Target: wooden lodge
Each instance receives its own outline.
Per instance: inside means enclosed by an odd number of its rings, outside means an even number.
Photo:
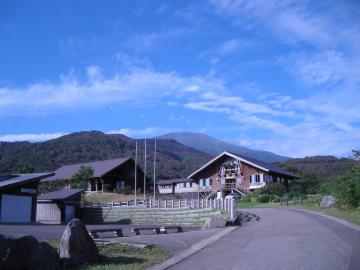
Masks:
[[[294,174],[273,165],[254,159],[224,151],[197,170],[190,174],[187,178],[181,179],[159,180],[157,186],[159,194],[184,194],[197,192],[203,197],[208,197],[216,194],[220,197],[224,197],[227,193],[236,192],[243,196],[246,193],[263,187],[270,183],[282,183],[288,187],[289,183],[297,178]]]
[[[70,189],[70,180],[75,173],[79,172],[81,167],[91,167],[93,170],[93,175],[90,180],[86,191],[93,192],[111,192],[115,191],[121,193],[123,192],[126,186],[130,186],[132,190],[135,188],[135,163],[133,159],[128,157],[126,158],[122,158],[75,164],[65,165],[55,171],[55,175],[44,179],[40,182],[48,182],[61,181],[65,182],[65,187]],[[144,174],[142,170],[137,166],[137,177],[138,181],[136,189],[144,186],[142,186]]]

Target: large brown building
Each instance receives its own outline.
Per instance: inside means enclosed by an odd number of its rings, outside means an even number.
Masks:
[[[270,183],[282,183],[288,187],[289,183],[297,178],[294,174],[280,168],[264,162],[240,155],[231,153],[225,151],[214,158],[184,179],[162,180],[158,181],[158,190],[160,194],[176,194],[196,192],[206,195],[218,193],[222,196],[229,192],[234,191],[242,195],[249,191],[255,190],[261,188]]]
[[[56,170],[54,176],[43,179],[41,182],[48,182],[61,181],[65,182],[65,186],[69,187],[70,180],[75,173],[79,172],[81,167],[91,167],[93,170],[93,175],[89,181],[87,191],[92,191],[101,192],[105,191],[109,192],[116,191],[122,193],[127,185],[134,189],[135,185],[135,161],[131,158],[119,158],[115,159],[98,161],[84,163],[65,165]],[[142,170],[137,165],[137,188],[143,188],[143,179],[144,175]]]

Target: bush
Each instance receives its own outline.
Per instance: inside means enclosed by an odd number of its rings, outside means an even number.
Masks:
[[[341,177],[337,179],[336,189],[336,193],[337,201],[340,206],[346,206],[350,208],[356,208],[360,207],[360,164],[352,169],[350,174],[346,176]]]
[[[124,187],[123,194],[128,195],[132,194],[133,192],[133,188],[131,186],[127,185]]]
[[[40,194],[44,194],[50,192],[59,190],[64,188],[65,186],[65,182],[63,181],[54,181],[50,182],[40,182],[38,189],[38,193]]]
[[[271,195],[284,196],[286,193],[286,188],[284,184],[278,183],[267,184],[264,188],[261,189],[260,194],[265,195]]]
[[[113,188],[114,189],[112,185],[108,183],[104,183],[103,186],[103,191],[106,192],[113,192]]]
[[[243,196],[241,200],[244,202],[257,202],[257,200],[258,194],[255,192],[252,192],[248,193],[244,196]]]

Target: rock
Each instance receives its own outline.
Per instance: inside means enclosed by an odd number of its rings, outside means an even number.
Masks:
[[[59,248],[59,252],[60,258],[64,263],[66,265],[80,265],[86,263],[92,263],[96,262],[100,260],[98,249],[94,241],[90,236],[85,226],[81,220],[77,219],[74,219],[67,224],[67,225],[62,236]]]
[[[45,242],[39,242],[37,239],[30,235],[17,237],[7,237],[0,234],[0,269],[5,270],[9,269],[14,270],[28,270],[32,269],[45,270],[55,270],[60,269],[60,264],[59,257],[56,251],[52,246]]]
[[[214,216],[207,218],[207,219],[203,227],[203,229],[223,228],[224,228],[227,222],[227,219],[225,218],[220,214],[215,216]]]
[[[335,198],[332,196],[324,196],[322,199],[322,200],[320,204],[320,208],[327,208],[335,206]]]

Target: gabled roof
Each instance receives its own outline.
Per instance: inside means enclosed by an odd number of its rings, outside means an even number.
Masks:
[[[33,182],[39,181],[44,178],[54,175],[54,173],[29,173],[27,174],[14,174],[0,175],[0,190],[10,188],[27,184]]]
[[[197,170],[189,175],[188,178],[192,178],[192,177],[217,160],[225,155],[241,161],[266,172],[273,172],[278,174],[290,176],[296,178],[297,178],[295,175],[290,172],[275,166],[268,163],[251,158],[242,155],[236,154],[229,152],[225,151],[215,157],[207,163]]]
[[[65,165],[56,170],[54,176],[43,179],[42,183],[43,182],[59,180],[66,180],[70,179],[73,175],[79,171],[82,166],[89,167],[93,168],[94,171],[93,176],[94,178],[98,178],[103,176],[107,173],[116,168],[122,165],[126,162],[132,158],[126,157],[126,158],[122,158],[107,160],[90,162],[75,164]]]
[[[52,192],[51,192],[38,196],[37,201],[43,202],[46,201],[60,201],[70,199],[70,198],[75,196],[84,191],[83,189],[61,189],[63,190],[59,190]]]
[[[192,182],[194,180],[192,179],[187,178],[183,178],[181,179],[176,179],[162,180],[158,180],[156,183],[156,184],[161,185],[173,184],[180,183]]]

